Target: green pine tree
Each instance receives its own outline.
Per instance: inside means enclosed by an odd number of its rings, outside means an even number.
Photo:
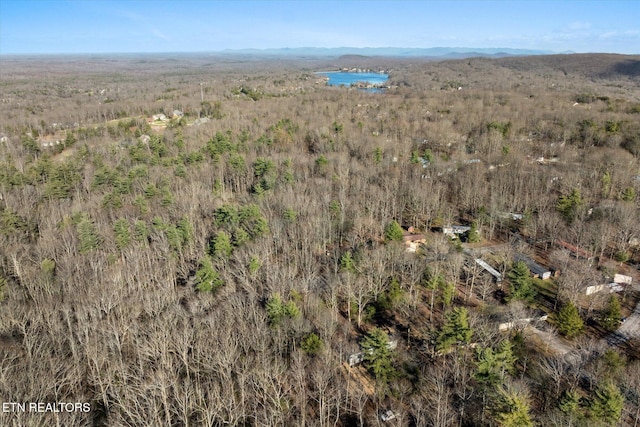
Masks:
[[[276,327],[280,325],[282,321],[285,317],[284,308],[284,304],[279,294],[275,293],[269,299],[266,304],[266,310],[270,325]]]
[[[515,366],[516,358],[513,354],[513,344],[508,340],[502,340],[495,351],[492,347],[479,347],[476,351],[476,370],[475,377],[477,381],[485,385],[495,385],[503,382],[506,374],[514,372]]]
[[[452,304],[455,297],[456,292],[456,288],[454,284],[442,280],[439,284],[440,296],[440,300],[443,306],[443,310]]]
[[[618,329],[620,325],[622,315],[620,303],[618,299],[615,295],[611,295],[608,302],[607,306],[603,312],[600,323],[603,327],[609,331],[614,331]]]
[[[217,289],[224,285],[223,280],[219,276],[218,272],[214,268],[213,263],[210,257],[205,257],[200,262],[200,266],[196,273],[194,282],[197,290],[201,292],[210,292],[214,293]]]
[[[148,243],[149,233],[146,221],[136,220],[134,224],[134,231],[133,238],[138,242],[144,243]]]
[[[567,390],[562,396],[558,404],[559,408],[563,413],[574,416],[578,414],[580,410],[580,395],[574,390]]]
[[[383,156],[383,152],[381,148],[382,147],[377,147],[374,151],[374,159],[375,163],[380,163],[382,160]]]
[[[498,392],[498,401],[494,410],[495,416],[498,426],[503,427],[533,427],[534,424],[530,414],[530,403],[528,397],[521,393],[505,389],[501,387]]]
[[[620,421],[624,404],[624,397],[617,386],[613,382],[609,382],[600,386],[596,390],[596,394],[590,405],[590,413],[591,417],[604,423],[611,426],[615,425]]]
[[[82,215],[80,221],[77,223],[76,228],[79,240],[79,253],[85,253],[97,249],[102,243],[102,237],[98,234],[92,221],[86,215]]]
[[[571,302],[569,302],[558,313],[556,321],[558,330],[561,334],[570,339],[575,338],[583,332],[584,327],[584,323],[580,315],[576,306]]]
[[[183,245],[183,241],[182,234],[178,228],[171,224],[167,224],[164,229],[164,233],[170,248],[173,252],[178,253],[182,251]]]
[[[390,241],[402,241],[403,235],[403,231],[400,225],[395,221],[391,221],[385,228],[384,234],[385,240]]]
[[[300,316],[300,310],[294,301],[290,300],[291,301],[284,302],[279,294],[275,293],[269,298],[266,304],[266,309],[270,325],[273,327],[279,327],[286,318],[292,319]]]
[[[179,221],[176,227],[180,235],[183,245],[191,242],[193,238],[194,231],[193,230],[193,226],[186,216],[183,216]]]
[[[214,237],[211,242],[210,247],[210,254],[215,257],[219,259],[226,259],[233,253],[233,248],[230,237],[225,231],[219,231]]]
[[[261,268],[262,264],[259,259],[258,257],[254,256],[250,259],[248,267],[251,275],[251,276],[255,276],[258,270]]]
[[[309,333],[303,337],[301,342],[300,347],[306,354],[310,356],[314,356],[320,353],[324,349],[324,344],[321,338],[317,334],[313,333]]]
[[[556,209],[560,212],[568,223],[573,222],[579,212],[579,209],[585,204],[578,189],[573,189],[570,195],[566,196],[560,196],[558,200],[556,205]]]
[[[395,354],[389,345],[389,340],[387,334],[382,330],[378,328],[374,328],[363,338],[360,344],[364,354],[364,365],[375,377],[381,384],[386,384],[389,380],[395,376],[396,372],[393,365],[393,361]]]
[[[622,200],[628,202],[634,202],[637,196],[637,193],[634,187],[627,187],[622,191],[621,198]]]
[[[128,221],[123,218],[119,218],[114,224],[115,243],[118,250],[122,250],[128,246],[131,240],[131,235]]]
[[[340,270],[352,273],[356,273],[356,268],[354,259],[353,259],[351,251],[347,251],[340,259]]]
[[[467,308],[461,307],[457,307],[445,315],[445,323],[442,327],[436,339],[436,350],[441,351],[446,351],[452,347],[455,343],[469,343],[472,335],[472,331],[469,325]]]
[[[477,224],[475,221],[471,223],[470,229],[467,233],[467,241],[470,243],[475,243],[480,242],[481,239]]]
[[[535,290],[528,266],[524,261],[518,261],[513,264],[511,271],[507,274],[510,281],[510,299],[517,299],[530,302],[535,298]]]

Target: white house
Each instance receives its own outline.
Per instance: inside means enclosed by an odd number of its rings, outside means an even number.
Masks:
[[[454,238],[463,234],[471,230],[470,226],[447,225],[442,227],[442,233],[452,238]]]

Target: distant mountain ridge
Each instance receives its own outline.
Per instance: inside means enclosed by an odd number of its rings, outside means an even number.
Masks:
[[[343,47],[333,48],[303,47],[299,48],[246,49],[223,50],[215,53],[227,55],[244,55],[290,57],[337,57],[349,55],[394,57],[419,57],[460,58],[483,56],[494,57],[540,55],[553,54],[557,52],[541,50],[502,48],[477,48],[455,47],[411,48],[390,47],[366,48]]]
[[[636,79],[640,78],[640,55],[629,55],[602,53],[582,53],[580,54],[572,54],[540,55],[533,57],[513,57],[497,59],[495,63],[501,66],[518,71],[529,70],[536,70],[540,72],[547,70],[558,70],[567,75],[581,75],[592,79],[628,78]]]

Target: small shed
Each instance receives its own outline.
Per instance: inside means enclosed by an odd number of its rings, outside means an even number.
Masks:
[[[551,278],[552,274],[551,270],[538,264],[532,259],[523,255],[519,254],[515,256],[516,261],[521,261],[525,263],[528,267],[531,273],[535,278],[539,278],[545,280]]]
[[[502,274],[500,273],[495,269],[487,263],[481,259],[477,258],[475,262],[488,272],[495,278],[498,283],[502,281]]]
[[[396,415],[393,411],[389,410],[388,410],[381,413],[380,416],[381,421],[386,422],[390,421],[396,418]]]

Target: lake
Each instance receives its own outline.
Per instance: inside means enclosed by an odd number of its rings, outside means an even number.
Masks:
[[[348,87],[356,83],[365,83],[373,85],[380,85],[385,84],[389,77],[388,74],[380,73],[373,73],[341,72],[338,71],[334,72],[320,72],[319,74],[328,77],[328,84],[332,86],[344,86]],[[376,88],[362,88],[371,91],[380,91]]]

